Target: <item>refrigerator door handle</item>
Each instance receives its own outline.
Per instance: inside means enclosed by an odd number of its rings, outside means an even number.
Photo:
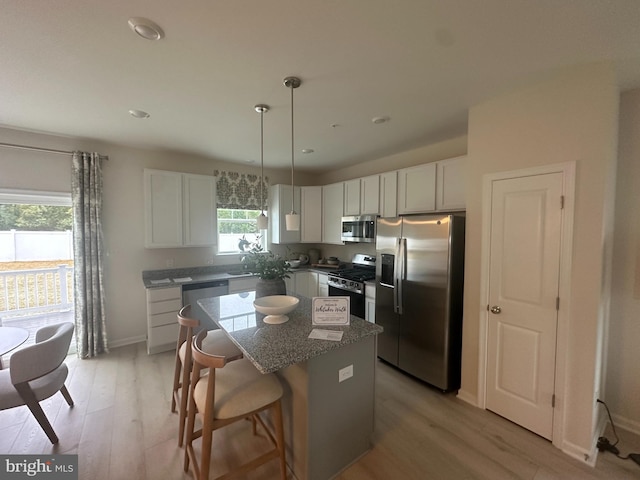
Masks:
[[[399,283],[398,279],[400,266],[400,255],[399,257],[401,240],[399,237],[397,240],[396,247],[394,254],[393,280],[393,308],[395,313],[398,313],[398,291]]]
[[[398,242],[398,249],[396,257],[397,261],[397,267],[395,270],[395,277],[394,281],[395,291],[395,296],[394,300],[396,313],[401,314],[403,313],[403,298],[402,289],[403,281],[406,276],[406,238],[400,238]]]

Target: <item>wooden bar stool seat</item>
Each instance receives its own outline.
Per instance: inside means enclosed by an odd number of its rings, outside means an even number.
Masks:
[[[253,417],[262,425],[273,445],[272,449],[237,468],[214,478],[228,478],[240,476],[271,460],[278,458],[282,480],[286,480],[286,471],[284,437],[281,403],[283,388],[275,374],[261,374],[250,361],[245,358],[233,360],[212,350],[204,351],[203,342],[206,332],[201,332],[194,337],[193,352],[194,367],[192,373],[189,401],[187,434],[184,470],[188,471],[191,464],[196,479],[203,480],[208,479],[211,466],[211,451],[213,443],[213,431],[245,418]],[[259,414],[267,411],[271,412],[275,433],[271,432]],[[194,440],[201,437],[202,441],[200,459],[198,459],[193,446]],[[202,428],[195,431],[195,415],[201,416]],[[208,375],[201,375],[201,371],[206,368],[210,369]]]
[[[190,317],[191,313],[191,306],[187,305],[180,310],[177,317],[180,328],[177,342],[171,411],[175,413],[177,404],[179,406],[179,437],[178,442],[179,446],[183,445],[188,403],[188,397],[191,374],[193,364],[191,351],[194,332],[201,325],[198,320]],[[222,353],[230,359],[242,358],[243,354],[222,330],[210,330],[203,342],[203,348]]]

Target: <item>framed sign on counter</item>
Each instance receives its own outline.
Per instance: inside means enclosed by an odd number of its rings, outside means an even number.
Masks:
[[[346,296],[331,296],[329,297],[313,297],[312,302],[312,325],[350,325],[350,297]]]

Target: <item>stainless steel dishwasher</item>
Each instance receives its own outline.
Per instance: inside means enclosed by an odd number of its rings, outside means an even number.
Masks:
[[[207,282],[188,284],[182,286],[182,293],[183,305],[192,305],[191,316],[200,321],[201,328],[198,330],[204,329],[209,330],[219,328],[197,303],[197,300],[220,296],[228,294],[228,280],[216,280]]]

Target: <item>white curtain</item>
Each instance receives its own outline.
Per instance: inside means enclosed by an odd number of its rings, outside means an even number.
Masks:
[[[82,358],[89,358],[108,351],[105,320],[103,245],[102,226],[102,181],[101,156],[96,153],[74,152],[72,159],[72,195],[73,217],[74,272],[75,318],[78,355]]]

